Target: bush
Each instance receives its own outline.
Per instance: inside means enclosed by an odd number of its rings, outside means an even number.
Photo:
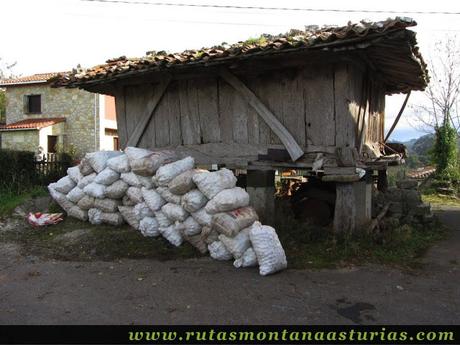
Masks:
[[[5,191],[18,193],[18,194],[38,184],[40,180],[40,178],[35,168],[34,156],[34,152],[6,150],[0,150],[0,190]]]

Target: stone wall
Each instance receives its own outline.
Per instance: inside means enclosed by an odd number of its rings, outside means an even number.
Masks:
[[[29,151],[36,152],[39,145],[39,130],[22,130],[24,131],[19,131],[1,132],[2,148],[5,149],[11,149],[18,150]]]
[[[77,154],[81,156],[88,152],[99,150],[100,137],[99,124],[99,114],[98,95],[76,89],[52,88],[47,84],[34,84],[32,85],[14,86],[8,87],[6,92],[7,100],[6,116],[7,124],[30,118],[61,117],[67,117],[64,130],[65,134],[63,140],[65,145],[74,145],[77,149]],[[41,114],[25,114],[24,109],[24,96],[33,94],[41,94]],[[3,147],[6,148],[11,139],[3,139]],[[4,131],[3,138],[8,136]],[[38,148],[38,144],[33,150],[34,151]],[[95,108],[97,114],[95,119]],[[10,132],[14,137],[14,132]]]

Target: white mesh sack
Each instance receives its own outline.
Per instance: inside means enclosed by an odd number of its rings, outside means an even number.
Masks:
[[[191,213],[192,216],[200,225],[205,226],[211,226],[212,217],[213,216],[206,212],[206,211],[204,207],[195,212]]]
[[[137,175],[132,172],[127,172],[129,173],[122,173],[120,176],[121,179],[129,185],[135,187],[141,187],[142,185]]]
[[[135,187],[129,187],[126,193],[126,194],[129,198],[131,200],[137,204],[142,202],[144,201],[143,198],[141,188]]]
[[[170,150],[162,150],[152,151],[140,148],[132,147],[126,147],[125,152],[128,157],[131,168],[132,171],[139,175],[146,176],[152,176],[157,170],[161,166],[165,164],[173,162],[178,159],[178,158],[175,152]]]
[[[156,237],[160,235],[159,226],[158,221],[153,217],[145,217],[140,221],[139,225],[139,229],[143,236],[150,237]]]
[[[54,186],[54,189],[59,192],[65,194],[69,193],[76,185],[76,184],[69,176],[65,176],[57,181]]]
[[[107,166],[113,170],[121,174],[122,173],[126,173],[130,171],[130,167],[127,155],[125,154],[121,154],[121,155],[111,158],[107,160]]]
[[[94,208],[92,208],[88,210],[88,214],[89,222],[94,225],[98,225],[102,224],[102,211],[98,209]]]
[[[78,187],[75,187],[67,194],[66,198],[74,203],[78,203],[85,195],[85,194],[82,189],[81,189],[77,186]]]
[[[123,206],[133,206],[137,204],[129,198],[128,195],[124,195],[122,199],[122,202]]]
[[[72,208],[75,204],[70,201],[66,198],[66,195],[57,191],[53,188],[50,186],[48,186],[48,189],[52,198],[59,204],[59,206],[67,212]]]
[[[178,206],[181,202],[181,197],[180,195],[176,195],[170,192],[168,188],[166,187],[158,187],[156,190],[162,197],[165,200],[170,203],[178,204]]]
[[[134,211],[134,207],[130,206],[119,206],[118,209],[124,220],[132,227],[137,230],[139,229],[139,221],[136,216]]]
[[[91,183],[85,187],[84,187],[83,191],[88,195],[98,199],[101,199],[105,197],[105,194],[106,186],[93,182]]]
[[[134,210],[136,217],[140,220],[146,217],[154,217],[154,215],[153,211],[149,208],[145,202],[144,202],[137,204],[134,206]]]
[[[88,195],[85,195],[78,201],[77,206],[82,209],[84,210],[88,210],[95,207],[94,206],[95,198]]]
[[[193,180],[196,185],[201,192],[209,199],[211,199],[224,189],[229,189],[235,187],[237,180],[232,171],[225,168],[214,172],[205,172],[197,174],[193,176]]]
[[[113,199],[121,199],[126,193],[129,186],[127,183],[120,179],[116,181],[110,185],[106,187],[105,193],[106,197]]]
[[[156,190],[152,189],[147,189],[144,187],[141,189],[143,198],[145,202],[152,211],[156,211],[160,209],[166,202]]]
[[[97,152],[87,153],[84,158],[89,164],[92,168],[92,169],[98,173],[99,173],[106,168],[108,159],[124,154],[118,151],[99,151]]]
[[[162,206],[161,210],[170,220],[175,221],[183,222],[188,216],[188,213],[180,206],[175,204],[169,203],[168,203],[163,206]]]
[[[237,259],[241,257],[247,249],[251,247],[251,243],[249,237],[249,227],[240,231],[235,237],[231,238],[221,234],[218,237],[219,239],[232,254],[235,259]]]
[[[272,227],[263,225],[257,221],[251,226],[249,233],[251,244],[256,254],[259,265],[259,273],[264,276],[285,269],[287,266],[287,262],[284,250],[275,231]]]
[[[78,166],[74,166],[67,169],[67,174],[74,182],[78,184],[79,182],[83,177]]]
[[[194,247],[200,251],[200,253],[204,254],[208,252],[207,244],[204,240],[201,234],[197,234],[192,236],[186,235],[183,231],[182,233],[183,239],[188,242]]]
[[[96,208],[102,211],[102,212],[111,213],[116,212],[121,204],[121,201],[119,200],[104,198],[106,199],[95,199],[94,204],[94,208]]]
[[[252,247],[249,247],[240,258],[235,260],[233,264],[235,268],[248,267],[252,267],[257,266],[257,258],[255,253]]]
[[[208,213],[213,214],[220,212],[224,212],[247,206],[248,206],[250,200],[249,194],[243,189],[239,187],[237,187],[230,189],[226,189],[220,192],[212,199],[208,202],[205,208]]]
[[[189,216],[183,223],[184,229],[183,228],[183,233],[188,236],[192,236],[196,235],[200,233],[202,229],[202,227],[199,223],[195,221],[193,217]]]
[[[174,194],[178,195],[182,195],[188,192],[194,188],[196,188],[195,184],[192,179],[195,174],[205,171],[198,169],[190,169],[180,174],[171,180],[168,185],[168,189]]]
[[[78,166],[81,173],[84,176],[91,174],[95,172],[93,168],[91,166],[88,159],[84,158],[83,158]]]
[[[181,205],[186,211],[191,213],[197,211],[204,206],[205,206],[208,201],[206,197],[202,192],[197,189],[193,189],[182,196],[181,201]]]
[[[156,218],[158,222],[160,227],[166,227],[170,226],[173,222],[161,211],[155,211],[154,213]]]
[[[221,241],[216,241],[208,245],[208,249],[211,257],[216,260],[220,260],[222,261],[229,260],[233,258],[232,254],[230,253]]]
[[[148,177],[137,175],[137,177],[139,181],[144,188],[151,189],[155,186],[154,185],[151,177]]]
[[[107,167],[99,173],[98,174],[94,180],[94,182],[108,186],[109,185],[110,185],[116,181],[120,178],[120,174],[117,172],[108,167]]]
[[[103,212],[101,216],[102,216],[102,222],[113,226],[119,226],[123,224],[123,218],[121,214],[117,212],[111,213],[107,213]]]
[[[219,233],[210,227],[208,226],[203,226],[202,228],[201,235],[203,239],[206,244],[210,244],[216,241],[219,241]]]
[[[173,245],[177,247],[179,247],[183,242],[183,238],[181,234],[180,227],[179,225],[173,224],[167,227],[160,227],[159,230],[163,237],[167,240]]]
[[[93,172],[89,174],[80,179],[79,184],[78,182],[78,187],[82,189],[88,185],[93,182],[97,175],[95,172]]]
[[[78,219],[82,221],[87,221],[88,219],[88,213],[86,210],[82,210],[82,209],[75,205],[76,206],[72,206],[67,212],[68,215],[74,218]]]
[[[258,220],[257,214],[253,207],[248,206],[248,207],[239,208],[229,212],[213,214],[212,219],[212,227],[220,233],[229,237],[234,237],[238,232],[247,227],[248,227]]]
[[[155,177],[156,175],[156,181],[159,186],[167,186],[170,181],[177,176],[182,173],[193,168],[194,166],[194,159],[191,157],[186,157],[186,158],[161,166],[156,172]]]

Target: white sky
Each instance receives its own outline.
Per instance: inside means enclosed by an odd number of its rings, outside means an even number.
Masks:
[[[87,67],[103,63],[109,58],[121,56],[140,56],[151,50],[181,51],[188,48],[199,48],[225,42],[231,43],[266,33],[276,34],[294,28],[303,29],[304,25],[323,24],[345,25],[349,20],[355,22],[362,19],[381,20],[398,15],[412,17],[420,24],[413,29],[418,33],[419,46],[426,60],[437,53],[433,49],[433,42],[442,39],[448,34],[456,34],[460,29],[460,15],[405,14],[405,11],[439,11],[460,12],[460,2],[442,0],[430,1],[344,1],[330,0],[326,2],[293,0],[171,0],[167,2],[184,3],[274,7],[402,11],[400,14],[380,13],[350,13],[221,9],[160,6],[90,2],[77,0],[0,0],[0,23],[2,30],[0,45],[0,58],[10,62],[17,61],[15,72],[24,75],[37,73],[69,70],[78,64]],[[407,109],[393,137],[400,140],[406,140],[424,134],[416,131],[410,126],[411,110]],[[386,125],[390,127],[405,96],[387,96]],[[423,95],[415,93],[411,97],[411,103],[423,102]],[[143,0],[151,2],[156,0]]]

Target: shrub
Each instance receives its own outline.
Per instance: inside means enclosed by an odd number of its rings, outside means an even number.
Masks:
[[[34,156],[34,152],[6,150],[0,150],[0,190],[12,192],[20,193],[39,183],[40,178],[35,168]]]

